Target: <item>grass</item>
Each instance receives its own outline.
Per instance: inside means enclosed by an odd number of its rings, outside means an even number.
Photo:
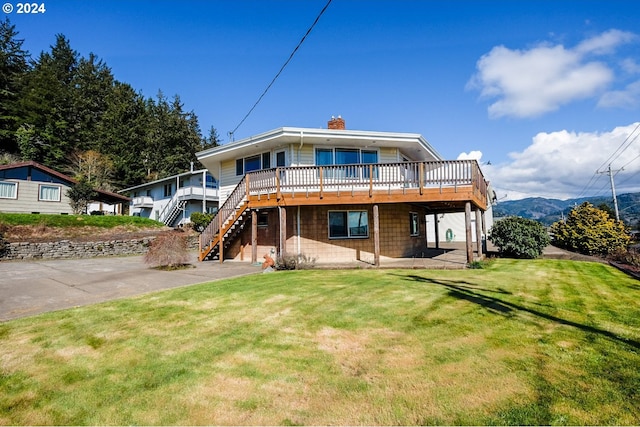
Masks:
[[[640,423],[640,283],[603,264],[553,260],[520,261],[500,259],[479,270],[444,270],[286,271],[203,284],[108,303],[41,315],[0,324],[0,424],[184,425],[205,424],[263,425],[396,424],[636,425]]]
[[[112,228],[120,226],[147,227],[163,227],[162,223],[146,218],[132,216],[92,215],[67,215],[45,214],[29,214],[7,213],[0,213],[0,223],[9,226],[39,226],[63,228],[70,227],[83,227],[87,226],[105,228]]]

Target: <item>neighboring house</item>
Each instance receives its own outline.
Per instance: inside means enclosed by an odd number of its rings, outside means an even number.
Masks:
[[[271,253],[277,256],[305,256],[321,262],[367,261],[379,266],[380,257],[403,257],[422,256],[429,239],[437,246],[448,238],[441,226],[428,230],[427,218],[440,221],[443,214],[457,217],[462,228],[469,262],[474,259],[473,252],[482,255],[482,237],[487,228],[485,212],[491,207],[490,190],[477,162],[473,160],[445,161],[420,134],[345,130],[343,118],[332,118],[326,129],[284,127],[197,153],[198,160],[218,179],[220,191],[220,211],[200,237],[200,259],[248,259],[256,263],[258,254]]]
[[[217,183],[211,174],[204,169],[195,171],[192,167],[190,171],[121,190],[120,193],[127,193],[131,198],[129,213],[132,215],[146,217],[162,222],[166,225],[173,227],[181,225],[190,221],[190,217],[193,212],[216,213],[218,206],[218,194]]]
[[[34,161],[29,161],[6,165],[0,165],[0,212],[21,213],[66,214],[73,214],[66,192],[78,182],[70,177],[45,166]],[[110,205],[112,214],[121,214],[123,210],[123,204],[129,202],[129,198],[122,195],[100,190],[96,190],[95,202]]]

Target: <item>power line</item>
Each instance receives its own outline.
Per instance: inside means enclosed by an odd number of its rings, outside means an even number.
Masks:
[[[257,106],[268,91],[278,78],[305,40],[326,10],[332,1],[333,0],[328,0],[328,1],[316,18],[305,34],[275,76],[268,85],[251,108],[237,126],[232,131],[228,132],[233,140],[233,136],[237,130],[244,122]]]

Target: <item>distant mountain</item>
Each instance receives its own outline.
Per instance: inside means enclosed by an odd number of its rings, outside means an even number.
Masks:
[[[576,199],[561,200],[557,199],[549,199],[537,197],[511,201],[505,201],[497,203],[493,208],[493,214],[494,218],[498,218],[508,216],[518,216],[536,220],[546,225],[550,225],[554,222],[566,217],[573,207],[581,204],[586,201],[596,206],[603,204],[608,205],[613,212],[613,202],[611,197],[588,197]],[[636,226],[640,220],[640,193],[629,193],[617,196],[619,210],[621,219],[631,225]]]

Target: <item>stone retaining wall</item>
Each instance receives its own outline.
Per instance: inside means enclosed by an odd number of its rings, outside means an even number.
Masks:
[[[85,242],[78,242],[67,240],[63,240],[52,242],[33,243],[31,242],[18,242],[6,243],[4,254],[0,255],[0,260],[21,260],[44,259],[59,259],[86,258],[110,256],[141,255],[146,253],[150,244],[157,237],[154,236],[136,239],[129,239],[105,241]],[[188,247],[191,249],[198,247],[198,243],[197,238],[188,238]]]
[[[6,252],[2,259],[10,260],[31,259],[55,259],[78,258],[88,258],[106,256],[139,255],[147,252],[149,244],[155,238],[151,238],[90,242],[73,242],[68,240],[64,240],[53,242],[33,243],[29,242],[8,243]]]

